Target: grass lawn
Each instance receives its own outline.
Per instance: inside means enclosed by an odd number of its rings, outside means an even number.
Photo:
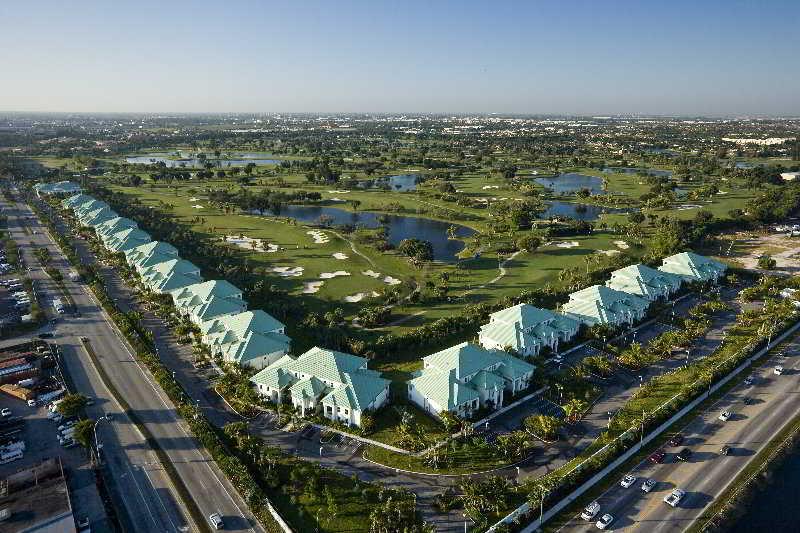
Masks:
[[[414,425],[421,428],[430,445],[443,440],[449,436],[442,425],[430,416],[411,404],[393,404],[375,413],[375,430],[366,437],[400,448],[404,448],[400,441],[397,426],[404,412],[410,414]]]

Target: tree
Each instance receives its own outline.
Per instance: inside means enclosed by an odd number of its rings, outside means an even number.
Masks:
[[[769,255],[766,254],[759,257],[758,262],[758,267],[765,270],[770,270],[774,269],[777,263],[775,259]]]
[[[544,415],[535,415],[524,418],[523,425],[526,431],[544,440],[552,440],[556,439],[558,435],[558,431],[561,427],[563,423],[560,419],[552,416]]]
[[[410,258],[413,262],[418,263],[425,261],[429,261],[433,259],[433,247],[431,242],[424,240],[413,238],[409,239],[403,239],[398,246],[398,251]]]
[[[89,448],[92,442],[93,432],[95,422],[90,419],[85,419],[78,422],[74,427],[74,432],[73,437],[76,442],[85,448]]]
[[[517,247],[527,252],[532,253],[541,246],[542,242],[541,238],[537,236],[533,235],[528,235],[523,237],[522,237],[517,240]]]
[[[67,394],[60,402],[57,407],[58,413],[67,418],[75,416],[84,408],[87,402],[87,398],[80,394]]]
[[[576,398],[573,398],[566,403],[563,407],[569,421],[573,422],[577,421],[578,417],[583,413],[588,406],[587,402],[581,400]]]

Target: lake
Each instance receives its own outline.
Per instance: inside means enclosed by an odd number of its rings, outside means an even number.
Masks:
[[[391,190],[402,192],[411,191],[415,190],[417,186],[417,179],[420,175],[408,174],[403,175],[396,175],[379,178],[375,180],[373,187],[380,187],[385,184],[387,184]]]
[[[448,239],[447,229],[452,225],[456,226],[455,235],[460,238],[468,237],[477,232],[468,227],[435,220],[417,217],[394,215],[386,215],[388,219],[387,226],[389,234],[388,238],[389,242],[396,246],[404,239],[411,238],[426,240],[432,242],[434,259],[443,262],[456,262],[456,255],[463,250],[465,243],[460,240]],[[285,216],[293,218],[301,222],[313,224],[318,223],[321,216],[331,217],[333,225],[356,225],[373,229],[382,226],[378,219],[383,215],[371,212],[353,212],[333,207],[298,205],[288,205],[281,211],[280,216]]]
[[[191,168],[200,168],[203,164],[200,159],[194,158],[172,159],[158,155],[133,156],[126,157],[126,162],[130,164],[136,164],[153,165],[161,162],[165,163],[167,167],[176,168],[182,167]],[[279,164],[282,160],[252,157],[249,155],[242,155],[241,159],[216,159],[210,158],[205,161],[214,164],[216,168],[224,168],[240,166],[245,166],[250,163],[258,165],[275,164]]]
[[[652,169],[621,167],[609,167],[602,170],[605,173],[613,173],[611,172],[630,174],[635,174],[639,172],[643,172],[649,175],[663,177],[671,178],[673,174],[672,170]]]
[[[800,514],[794,511],[800,507],[800,453],[795,449],[774,473],[771,479],[771,483],[762,490],[756,493],[753,499],[748,503],[746,512],[733,527],[727,529],[727,533],[748,533],[756,531],[800,531]]]
[[[579,220],[591,221],[596,220],[604,213],[625,213],[630,212],[630,209],[620,208],[610,208],[593,205],[556,201],[548,202],[549,206],[547,210],[541,214],[539,218],[546,219],[555,216],[568,217]]]
[[[535,178],[534,181],[557,194],[567,194],[584,189],[590,190],[592,194],[601,194],[604,192],[602,187],[603,183],[603,178],[575,173],[563,173],[554,177],[547,177]]]

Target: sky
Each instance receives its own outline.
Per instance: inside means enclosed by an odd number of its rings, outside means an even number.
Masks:
[[[54,1],[0,1],[0,111],[137,112],[402,112],[586,115],[633,114],[711,116],[779,115],[800,117],[800,59],[797,37],[800,26],[800,0],[660,0],[445,1],[341,0],[319,1],[94,0]]]

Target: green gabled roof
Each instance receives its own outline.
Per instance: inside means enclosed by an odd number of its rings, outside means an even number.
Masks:
[[[61,204],[64,208],[73,209],[94,199],[92,196],[82,193],[67,198],[62,201]]]
[[[501,346],[509,346],[516,350],[520,350],[523,348],[536,346],[542,344],[541,340],[534,335],[523,333],[517,324],[507,324],[499,322],[492,322],[481,327],[480,334],[489,338],[496,342]]]
[[[328,390],[328,387],[321,381],[314,377],[313,377],[296,382],[289,389],[289,390],[293,398],[300,397],[312,399],[315,399]]]
[[[168,261],[172,260],[177,257],[172,255],[156,254],[151,254],[138,260],[133,262],[134,265],[138,271],[142,272],[155,265]]]
[[[484,370],[480,370],[468,383],[478,390],[503,389],[505,386],[505,380],[500,376],[492,372],[488,372]]]
[[[165,261],[149,266],[141,272],[142,277],[157,274],[165,277],[170,274],[181,274],[179,275],[195,274],[199,273],[200,268],[189,261],[177,258],[172,258]]]
[[[727,266],[723,263],[701,255],[690,252],[683,252],[664,259],[659,271],[673,273],[684,277],[690,279],[706,281],[712,278],[717,277],[727,270]]]
[[[202,277],[198,275],[191,275],[193,276],[171,273],[160,279],[152,280],[144,280],[147,285],[153,290],[162,293],[167,293],[184,287],[202,281]]]
[[[390,381],[370,374],[359,371],[357,372],[349,373],[345,375],[345,385],[337,387],[329,394],[321,400],[321,403],[350,408],[352,410],[364,410],[389,386]]]
[[[203,334],[208,334],[214,331],[230,331],[240,338],[244,337],[248,331],[253,331],[259,333],[266,333],[281,330],[285,328],[284,324],[262,310],[254,310],[218,318],[213,321],[203,323],[200,327]]]
[[[178,257],[179,253],[175,247],[168,243],[161,241],[152,241],[139,246],[126,252],[126,258],[129,262],[133,261],[138,264],[143,259],[155,255],[162,255],[166,257]]]
[[[504,364],[494,371],[504,377],[510,380],[514,380],[534,371],[536,367],[532,364],[509,354],[500,353],[499,355],[503,360]]]
[[[34,185],[34,189],[39,193],[52,194],[73,193],[82,190],[79,184],[69,181],[59,181],[61,182],[49,183],[38,183]]]
[[[520,323],[523,329],[530,327],[537,324],[554,320],[556,313],[549,310],[539,308],[523,303],[495,312],[490,315],[491,320],[507,323]]]
[[[318,347],[314,347],[309,350],[300,356],[290,365],[289,369],[307,374],[314,375],[322,379],[326,379],[333,382],[343,382],[345,373],[355,372],[361,367],[366,365],[367,360],[364,358],[345,353]]]
[[[200,302],[206,301],[213,296],[221,298],[237,298],[242,295],[242,291],[227,281],[225,280],[210,280],[200,283],[194,284],[182,289],[178,297],[182,299],[188,298],[194,296],[198,298]]]
[[[456,379],[460,379],[485,368],[499,361],[499,358],[492,352],[472,343],[465,342],[451,347],[423,358],[424,363],[441,371],[450,370],[454,370]]]
[[[93,199],[83,204],[82,204],[74,209],[74,213],[76,217],[80,219],[83,215],[94,210],[99,209],[103,207],[110,207],[107,203],[97,199]]]
[[[271,333],[264,335],[252,332],[241,340],[235,340],[229,350],[226,350],[236,362],[242,363],[268,355],[282,352],[285,353],[289,351],[290,345],[290,338],[284,335]]]
[[[419,393],[445,410],[454,410],[460,405],[480,398],[479,393],[469,386],[458,381],[453,370],[440,371],[428,368],[420,371],[418,377],[408,381]]]
[[[275,389],[283,389],[297,379],[287,370],[284,367],[295,360],[290,355],[285,355],[270,365],[260,371],[250,378],[250,381],[256,384],[262,384]]]
[[[110,236],[126,228],[137,228],[138,224],[134,221],[125,217],[118,217],[111,219],[104,222],[95,228],[96,233],[100,236],[101,240],[104,240]]]
[[[109,238],[105,242],[106,247],[119,252],[123,252],[128,249],[130,249],[150,241],[151,237],[148,233],[137,228],[127,228],[114,234]]]
[[[243,300],[216,297],[212,296],[211,298],[191,311],[192,315],[201,320],[208,320],[218,316],[240,312],[246,308],[247,303]]]

